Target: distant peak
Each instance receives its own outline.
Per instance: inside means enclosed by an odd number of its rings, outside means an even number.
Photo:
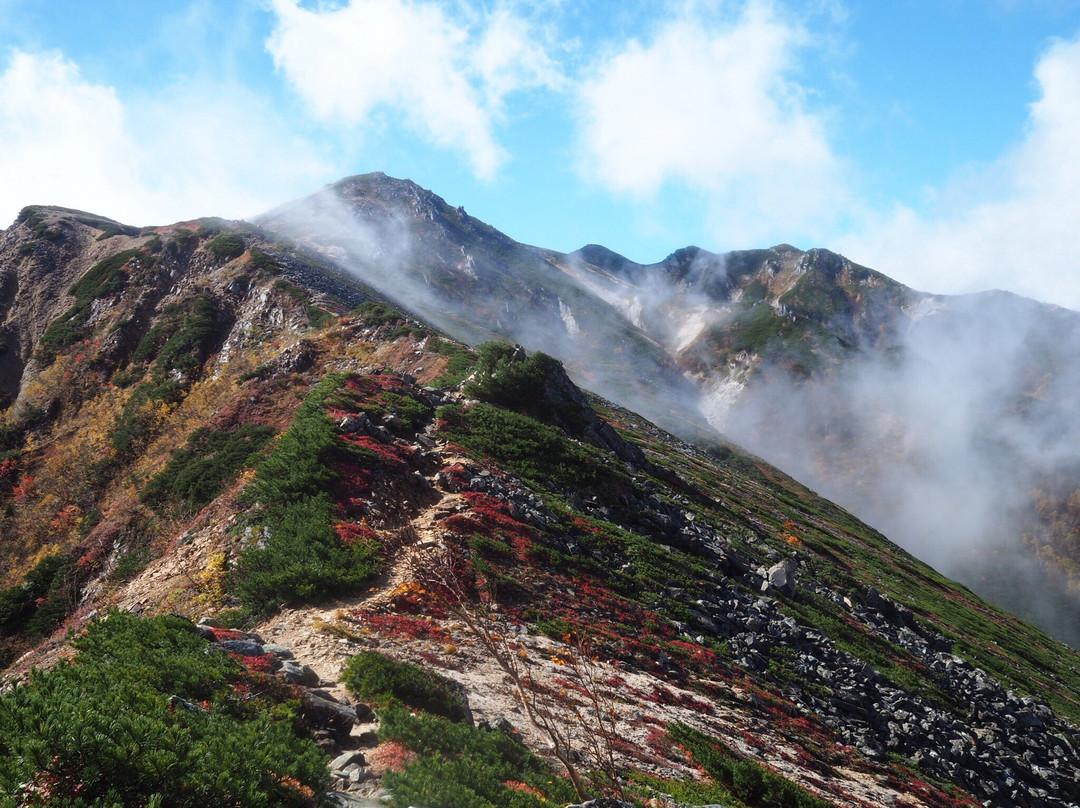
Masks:
[[[571,254],[592,265],[604,270],[610,271],[629,266],[637,266],[637,264],[604,246],[596,244],[587,244]]]

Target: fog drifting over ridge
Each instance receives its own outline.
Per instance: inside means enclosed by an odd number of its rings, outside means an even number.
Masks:
[[[580,384],[674,429],[689,425],[684,414],[696,406],[718,431],[839,504],[942,572],[1073,644],[1080,644],[1080,599],[1066,594],[1063,577],[1054,584],[1034,556],[1041,540],[1022,544],[1032,525],[1032,491],[1054,477],[1080,489],[1077,443],[1080,407],[1080,314],[1001,292],[952,296],[924,295],[858,266],[844,293],[863,301],[862,320],[823,316],[823,331],[834,344],[822,366],[808,374],[793,373],[764,346],[759,354],[744,350],[729,361],[709,356],[700,336],[731,325],[750,304],[748,278],[769,277],[769,305],[780,318],[793,316],[778,299],[810,272],[837,286],[854,265],[826,251],[802,252],[789,247],[716,255],[694,248],[680,250],[658,265],[642,266],[595,245],[567,255],[519,244],[414,185],[375,175],[354,179],[347,201],[341,195],[344,184],[266,215],[264,223],[307,244],[452,335],[473,343],[499,335],[566,361]],[[673,372],[678,361],[688,378]]]
[[[733,440],[751,449],[874,526],[916,556],[987,597],[1076,645],[1080,638],[1074,618],[1059,611],[1076,603],[1055,596],[1033,555],[1037,547],[1023,548],[1022,541],[1031,526],[1032,490],[1057,473],[1072,473],[1078,462],[1076,423],[1080,412],[1080,315],[1007,294],[993,292],[959,297],[926,297],[912,312],[898,345],[885,352],[864,352],[831,377],[803,382],[770,367],[756,374],[720,426]]]

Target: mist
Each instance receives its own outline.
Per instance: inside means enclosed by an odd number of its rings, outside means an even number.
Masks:
[[[1076,464],[1080,398],[1080,315],[1000,292],[958,297],[925,297],[907,313],[906,326],[888,350],[866,351],[833,374],[807,380],[796,379],[774,367],[759,368],[730,408],[709,412],[711,423],[734,439],[850,511],[941,572],[1074,645],[1080,643],[1080,628],[1074,619],[1080,601],[1067,593],[1067,581],[1034,559],[1038,541],[1032,535],[1032,491]],[[1023,547],[1025,533],[1036,546]]]
[[[671,430],[705,426],[695,407],[696,390],[661,346],[628,320],[620,309],[596,297],[567,271],[571,260],[565,255],[517,243],[413,183],[375,175],[352,178],[260,217],[259,224],[311,248],[415,315],[455,338],[474,345],[489,339],[507,340],[559,357],[580,386],[638,411]]]
[[[1034,506],[1035,497],[1066,499],[1080,484],[1080,314],[1000,292],[955,297],[921,294],[859,267],[856,286],[867,302],[863,317],[825,324],[836,345],[824,346],[820,368],[798,374],[768,350],[715,354],[707,336],[728,325],[754,302],[742,298],[755,283],[778,316],[790,316],[778,299],[802,277],[815,272],[820,283],[834,284],[854,266],[833,254],[802,253],[790,247],[717,255],[686,247],[657,265],[642,266],[595,245],[568,255],[519,244],[410,182],[369,175],[348,180],[266,215],[259,223],[307,245],[403,307],[456,338],[472,344],[496,337],[559,357],[579,385],[641,413],[663,427],[692,438],[706,424],[849,510],[937,570],[1080,648],[1080,596],[1072,592],[1080,583],[1042,560],[1056,551]],[[874,287],[888,293],[874,302]]]

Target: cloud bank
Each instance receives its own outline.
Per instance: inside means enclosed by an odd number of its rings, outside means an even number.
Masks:
[[[1028,126],[1021,143],[991,165],[964,171],[945,187],[932,193],[935,201],[925,213],[900,204],[891,213],[866,222],[860,231],[839,239],[838,247],[855,259],[926,291],[952,293],[998,288],[1080,309],[1080,280],[1076,247],[1080,206],[1080,40],[1057,40],[1039,59],[1034,72],[1040,96],[1030,107]]]
[[[487,14],[470,13],[471,21],[453,17],[446,4],[405,0],[355,0],[337,7],[301,8],[296,0],[273,0],[276,25],[267,45],[276,67],[317,117],[328,124],[355,127],[369,126],[381,115],[396,116],[428,140],[466,155],[476,175],[490,180],[508,156],[495,131],[505,112],[505,98],[515,91],[535,87],[557,88],[562,82],[560,71],[548,55],[528,20],[503,4]]]
[[[233,82],[217,82],[158,88],[156,93],[126,104],[113,87],[87,80],[76,64],[60,54],[14,51],[0,78],[0,208],[0,226],[6,226],[26,204],[53,204],[87,210],[140,226],[208,215],[248,217],[289,195],[296,195],[334,176],[318,148],[293,132],[263,98]]]
[[[779,222],[792,233],[807,233],[830,225],[847,196],[847,169],[831,147],[823,118],[808,108],[804,90],[792,77],[800,48],[807,44],[808,34],[796,20],[780,17],[769,2],[748,2],[734,19],[712,19],[692,8],[661,24],[649,42],[631,41],[600,62],[580,87],[581,172],[615,193],[643,198],[654,197],[666,184],[675,183],[701,195],[707,209],[709,229],[721,244],[742,247],[776,231]]]

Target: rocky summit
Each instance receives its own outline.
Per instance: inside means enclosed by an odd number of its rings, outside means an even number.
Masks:
[[[0,434],[0,664],[0,805],[501,806],[1067,806],[1080,804],[1080,658],[1074,650],[947,578],[855,516],[717,434],[684,395],[699,383],[670,345],[702,345],[699,336],[662,330],[656,309],[631,318],[614,302],[581,309],[588,294],[661,283],[749,304],[762,261],[776,270],[758,299],[784,319],[809,295],[804,278],[830,277],[866,291],[833,331],[886,352],[902,329],[882,300],[896,295],[906,312],[925,299],[829,254],[778,249],[724,259],[681,250],[657,272],[592,246],[571,257],[517,244],[417,186],[371,175],[270,213],[257,224],[208,219],[140,229],[76,210],[28,207],[0,237],[4,413]],[[612,341],[562,362],[551,354],[600,334]],[[825,385],[841,348],[802,375],[808,386]],[[650,404],[662,427],[634,412],[652,388],[677,394]],[[715,331],[695,362],[713,362],[729,338]],[[556,295],[531,297],[536,277],[562,283]],[[520,344],[492,339],[521,326]],[[776,304],[780,284],[803,291]],[[578,382],[600,379],[602,396]],[[538,335],[558,323],[559,340]]]

